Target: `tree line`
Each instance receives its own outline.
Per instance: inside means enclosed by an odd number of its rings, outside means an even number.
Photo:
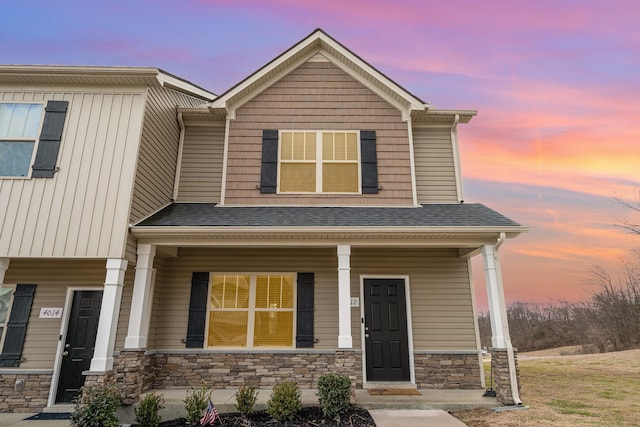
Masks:
[[[581,302],[563,302],[552,304],[517,302],[508,306],[507,314],[512,344],[521,352],[532,351],[565,346],[580,345],[585,353],[617,351],[635,348],[640,348],[640,267],[626,263],[623,277],[614,281],[607,272],[599,268],[595,268],[591,275],[592,280],[597,286],[597,290],[589,300]],[[491,347],[491,327],[488,313],[481,313],[478,318],[481,342],[482,346]]]

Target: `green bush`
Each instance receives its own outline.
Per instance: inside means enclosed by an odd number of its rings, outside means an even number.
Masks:
[[[350,405],[351,385],[351,380],[346,376],[332,373],[321,375],[318,381],[318,394],[320,406],[325,417],[333,419],[337,419],[346,412]]]
[[[134,408],[135,418],[140,427],[157,427],[161,420],[159,413],[160,409],[164,408],[164,397],[153,392],[151,392],[142,397],[137,407]]]
[[[292,381],[285,381],[275,386],[267,403],[267,413],[273,418],[279,422],[291,421],[296,415],[301,408],[301,392],[298,388],[296,382]]]
[[[114,384],[92,386],[82,387],[80,397],[74,401],[75,405],[71,417],[71,425],[78,427],[118,427],[119,423],[115,413],[121,404],[121,393],[119,387]]]
[[[236,407],[240,413],[246,416],[253,412],[255,403],[256,403],[258,394],[254,386],[243,386],[235,393],[236,401]]]
[[[186,417],[187,422],[191,425],[197,425],[202,417],[208,405],[213,389],[204,383],[199,389],[189,389],[184,401],[185,405]]]

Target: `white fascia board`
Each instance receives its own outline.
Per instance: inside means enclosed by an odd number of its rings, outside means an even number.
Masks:
[[[286,67],[278,76],[285,75],[285,71],[298,66],[319,52],[331,57],[333,63],[340,68],[375,92],[381,94],[380,89],[356,73],[339,59],[330,53],[325,46],[329,47],[337,52],[369,74],[396,93],[406,102],[409,110],[426,110],[431,106],[411,94],[322,31],[318,30],[304,39],[260,69],[243,81],[210,103],[210,108],[227,108],[227,102],[251,85],[257,82],[297,55],[303,54],[293,67]],[[402,111],[407,109],[407,106],[402,106],[395,100],[391,103]],[[273,82],[269,81],[259,86],[258,92]],[[384,98],[388,100],[389,96],[384,94]]]
[[[425,110],[429,108],[430,104],[424,102],[408,92],[403,88],[387,77],[349,50],[324,33],[319,31],[318,34],[318,38],[324,43],[334,49],[349,60],[400,95],[410,105],[412,110]]]
[[[211,101],[215,99],[216,95],[191,83],[171,75],[160,70],[159,69],[156,78],[162,86],[184,93],[201,98],[207,101]]]
[[[213,235],[241,235],[246,234],[255,235],[262,234],[267,235],[290,234],[308,235],[349,234],[372,235],[404,235],[415,236],[421,234],[443,235],[470,234],[498,234],[504,231],[509,239],[527,231],[529,229],[523,226],[503,227],[474,227],[470,226],[462,227],[367,227],[292,227],[220,227],[198,226],[132,226],[131,231],[136,236],[143,237],[147,236],[151,237],[155,234],[170,235],[193,235],[202,236],[209,233]]]

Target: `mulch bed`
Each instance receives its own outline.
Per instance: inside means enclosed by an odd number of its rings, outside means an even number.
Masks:
[[[238,413],[221,414],[220,419],[216,421],[215,426],[236,427],[291,427],[295,426],[308,427],[374,427],[376,426],[368,411],[362,408],[352,407],[342,416],[339,422],[332,420],[324,419],[320,407],[305,407],[300,410],[296,419],[291,422],[281,423],[274,420],[264,411],[258,411],[246,418]],[[160,423],[160,427],[183,427],[188,426],[184,418]]]

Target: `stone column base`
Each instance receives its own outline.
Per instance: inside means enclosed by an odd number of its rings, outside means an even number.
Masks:
[[[500,349],[490,348],[492,373],[493,377],[493,389],[495,390],[498,401],[505,405],[515,405],[516,403],[513,398],[511,379],[509,369],[508,354],[506,349]],[[518,384],[518,393],[520,390],[520,379],[519,370],[517,362],[517,358],[516,349],[514,349],[516,376]]]

